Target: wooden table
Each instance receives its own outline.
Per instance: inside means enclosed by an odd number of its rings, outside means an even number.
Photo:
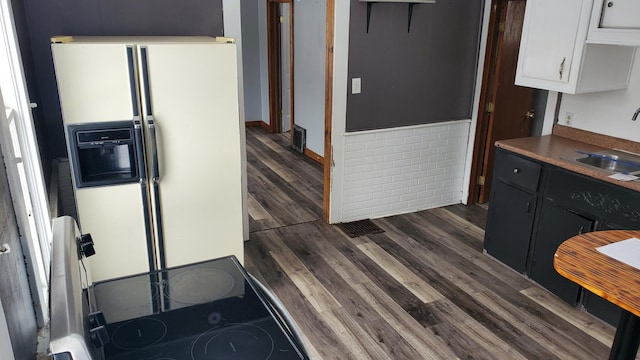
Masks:
[[[587,233],[575,236],[567,240],[559,246],[554,258],[554,267],[558,273],[597,295],[619,306],[623,311],[616,332],[609,359],[635,359],[640,341],[640,270],[599,252],[596,248],[605,245],[635,237],[640,239],[640,231],[632,231],[614,230]]]

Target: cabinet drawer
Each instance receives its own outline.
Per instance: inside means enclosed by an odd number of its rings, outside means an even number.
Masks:
[[[499,178],[506,182],[530,191],[534,192],[537,190],[539,182],[541,170],[541,165],[532,161],[517,156],[500,149],[496,152],[495,177]]]

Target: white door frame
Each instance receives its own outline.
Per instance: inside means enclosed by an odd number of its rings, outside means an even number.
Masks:
[[[0,6],[0,70],[0,86],[5,99],[0,109],[4,113],[0,117],[2,121],[0,140],[7,151],[4,153],[11,193],[14,198],[14,207],[21,232],[23,250],[29,262],[28,271],[38,326],[43,326],[49,320],[48,303],[48,283],[52,232],[51,231],[51,217],[37,141],[30,107],[38,105],[30,103],[17,38],[10,1],[1,1]],[[10,108],[7,112],[5,107]]]

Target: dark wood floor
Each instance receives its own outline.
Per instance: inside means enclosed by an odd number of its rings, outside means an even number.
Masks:
[[[486,207],[457,205],[374,220],[385,232],[351,239],[336,226],[322,222],[322,167],[289,149],[285,136],[268,134],[259,128],[248,128],[247,133],[249,194],[250,239],[245,246],[245,263],[247,270],[271,288],[282,301],[306,336],[307,346],[313,359],[607,359],[614,329],[585,313],[567,305],[536,285],[482,253]]]

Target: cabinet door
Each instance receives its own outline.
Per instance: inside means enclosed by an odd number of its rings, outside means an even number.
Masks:
[[[635,48],[611,45],[620,43],[611,41],[621,30],[600,39],[594,38],[613,29],[601,29],[595,32],[589,27],[593,4],[592,0],[538,0],[527,1],[515,80],[516,85],[524,86],[574,94],[627,88],[634,59]],[[589,33],[589,41],[594,43],[587,44],[587,33]]]
[[[593,221],[585,218],[555,205],[549,201],[545,200],[542,205],[540,218],[538,222],[530,274],[530,278],[538,283],[562,299],[573,305],[577,303],[580,286],[556,273],[553,264],[554,254],[560,244],[571,237],[582,233],[591,231],[593,227]]]
[[[636,29],[640,29],[640,8],[640,1],[636,0],[604,0],[602,6],[602,14],[600,20],[600,28]]]
[[[640,1],[636,0],[594,0],[592,16],[590,21],[587,39],[587,43],[632,46],[640,46],[640,15]]]
[[[534,217],[536,201],[536,196],[520,190],[501,181],[494,181],[486,229],[484,246],[487,253],[519,272],[523,273],[525,269]]]
[[[521,64],[518,64],[523,76],[528,77],[565,83],[569,81],[570,71],[576,43],[584,40],[578,38],[578,31],[581,20],[584,0],[539,0],[527,2],[523,34],[521,43],[520,54]]]

